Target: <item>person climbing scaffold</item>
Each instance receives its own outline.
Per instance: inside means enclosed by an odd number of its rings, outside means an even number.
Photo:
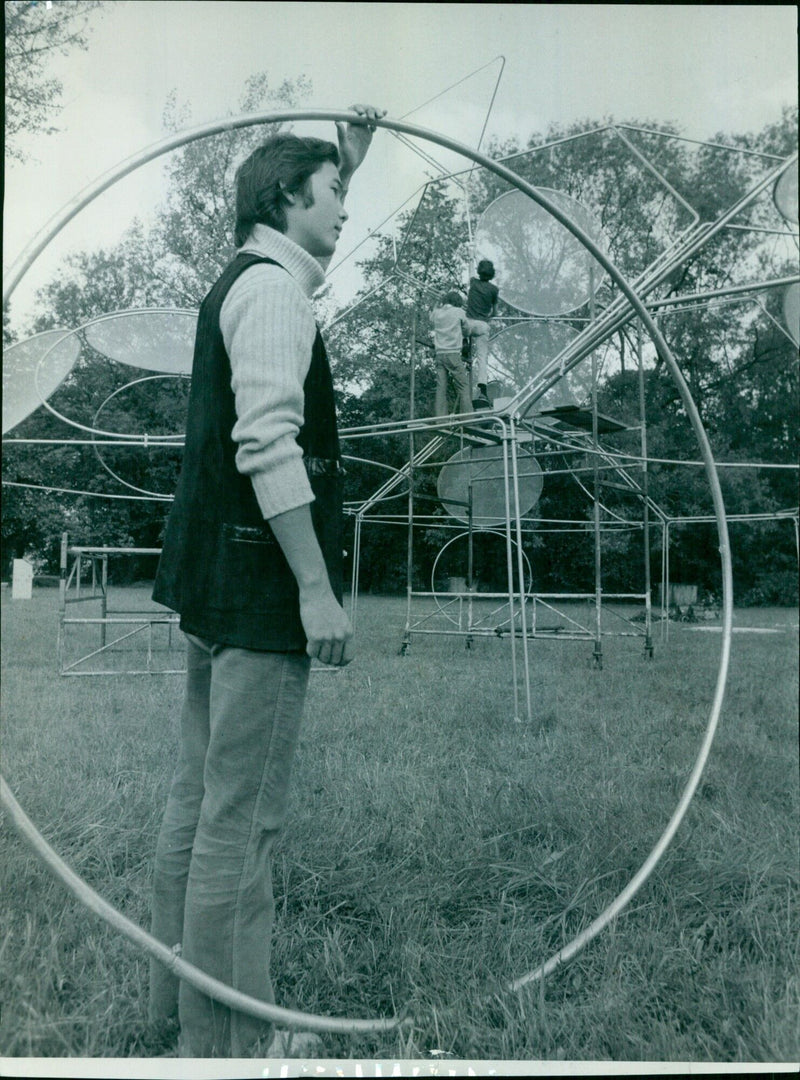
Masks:
[[[432,312],[432,318],[437,379],[435,405],[435,416],[448,416],[451,411],[448,407],[448,383],[451,379],[456,392],[455,413],[467,413],[472,411],[468,369],[462,357],[462,341],[469,333],[469,325],[463,306],[463,297],[457,290],[449,290],[442,295],[439,304]]]
[[[472,403],[475,409],[491,407],[488,389],[489,320],[495,316],[499,292],[498,287],[492,283],[495,273],[494,265],[490,260],[484,259],[477,264],[477,275],[470,280],[467,299],[466,314],[472,349],[473,359],[476,363],[477,385],[477,394]]]

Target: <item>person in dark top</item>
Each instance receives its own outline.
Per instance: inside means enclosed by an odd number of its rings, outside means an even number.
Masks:
[[[311,304],[348,215],[343,204],[350,176],[366,154],[380,110],[355,105],[358,122],[338,125],[339,144],[281,133],[256,148],[236,172],[236,242],[239,249],[201,304],[195,346],[184,457],[156,576],[154,599],[178,612],[188,641],[187,676],[175,770],[155,853],[152,935],[208,975],[262,1001],[275,1002],[269,968],[273,909],[271,853],[285,819],[291,768],[300,729],[311,659],[340,667],[350,662],[352,629],[342,605],[341,466],[332,378]],[[285,1056],[286,1043],[269,1022],[220,1004],[154,960],[150,968],[149,1020],[163,1037],[179,1023],[178,1051],[181,1057]],[[311,1048],[310,1035],[295,1050]]]
[[[489,320],[495,316],[499,289],[491,282],[495,275],[495,268],[491,261],[484,259],[478,263],[477,272],[479,276],[472,278],[469,285],[466,312],[474,356],[476,363],[478,396],[473,403],[475,407],[490,407],[491,403],[488,394],[487,381],[489,342]]]

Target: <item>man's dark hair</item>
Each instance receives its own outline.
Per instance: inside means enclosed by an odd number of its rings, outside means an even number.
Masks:
[[[236,218],[234,238],[237,247],[243,246],[255,223],[266,224],[284,233],[287,226],[285,207],[288,203],[286,194],[301,194],[305,207],[313,204],[310,188],[310,177],[327,161],[339,166],[339,151],[333,143],[316,138],[295,136],[290,134],[277,134],[255,149],[236,171]]]
[[[495,269],[493,263],[489,260],[484,259],[479,262],[477,268],[478,276],[480,280],[485,281],[491,280],[495,275]]]
[[[462,296],[457,290],[450,290],[442,294],[439,302],[443,305],[449,305],[457,307],[461,307],[465,304]]]

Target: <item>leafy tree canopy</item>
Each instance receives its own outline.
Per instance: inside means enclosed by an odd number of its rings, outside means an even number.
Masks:
[[[98,0],[54,0],[49,4],[28,2],[24,0],[4,0],[5,32],[6,151],[13,158],[24,162],[28,156],[19,143],[19,134],[52,133],[58,129],[50,121],[61,107],[63,88],[61,80],[49,73],[52,56],[87,47],[92,14],[104,5]]]

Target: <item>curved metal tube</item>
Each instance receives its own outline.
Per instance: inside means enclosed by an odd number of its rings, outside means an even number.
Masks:
[[[701,777],[716,730],[723,702],[730,657],[733,605],[732,566],[725,508],[712,450],[698,411],[673,354],[643,303],[618,269],[590,237],[542,193],[503,165],[457,141],[417,126],[385,118],[375,122],[377,126],[423,139],[447,148],[482,166],[520,190],[544,208],[579,240],[609,274],[629,301],[664,360],[676,385],[699,444],[711,491],[719,539],[722,568],[723,618],[721,654],[713,700],[705,735],[692,772],[679,802],[663,833],[640,869],[628,885],[588,928],[544,964],[508,985],[514,990],[543,977],[570,958],[598,934],[627,904],[648,878],[671,841],[687,810]],[[260,124],[308,120],[360,122],[358,115],[347,111],[309,110],[256,113],[210,123],[162,140],[112,169],[66,205],[25,249],[9,270],[4,296],[5,303],[25,273],[47,244],[81,209],[114,183],[138,167],[165,153],[201,138],[227,131]]]
[[[463,530],[456,535],[447,540],[438,552],[431,569],[431,594],[438,610],[449,621],[458,627],[459,622],[446,613],[439,601],[439,594],[435,587],[435,576],[439,561],[447,548],[457,541],[469,536],[469,530]],[[479,531],[481,535],[493,535],[505,540],[507,535],[494,526],[493,528],[481,528]],[[522,555],[527,566],[526,591],[530,592],[532,573],[529,561],[523,550]],[[504,622],[513,621],[514,615],[512,611],[509,619]],[[511,544],[517,546],[512,537]]]
[[[69,426],[88,433],[94,438],[100,436],[110,439],[118,439],[139,442],[144,446],[160,444],[181,446],[185,435],[181,434],[161,436],[151,436],[147,435],[137,436],[124,433],[111,432],[87,426],[64,415],[54,408],[39,392],[42,406],[55,417]],[[66,337],[79,335],[85,327],[78,327],[65,335],[51,346],[40,360],[34,372],[35,385],[38,391],[38,372],[52,351],[60,345]],[[174,440],[180,440],[177,444]]]
[[[0,799],[16,828],[34,849],[45,864],[81,902],[112,927],[167,966],[173,974],[185,980],[210,997],[232,1008],[285,1027],[320,1032],[351,1033],[374,1033],[392,1031],[405,1021],[399,1018],[383,1019],[353,1019],[329,1017],[287,1009],[255,999],[216,980],[174,954],[170,948],[157,940],[122,914],[85,883],[57,854],[44,839],[19,805],[4,778],[0,775]]]
[[[144,489],[125,480],[114,471],[103,458],[98,448],[98,444],[94,436],[91,441],[95,455],[99,463],[109,475],[124,486],[137,493],[147,496],[154,496],[158,498],[172,498],[167,494]],[[186,375],[161,373],[138,378],[120,387],[109,395],[96,410],[93,420],[93,425],[97,424],[100,414],[112,399],[122,392],[142,383],[162,379],[178,378],[185,379]],[[185,439],[185,435],[182,434],[173,438]],[[174,448],[182,449],[182,443]],[[146,448],[148,444],[143,441],[142,445]]]

